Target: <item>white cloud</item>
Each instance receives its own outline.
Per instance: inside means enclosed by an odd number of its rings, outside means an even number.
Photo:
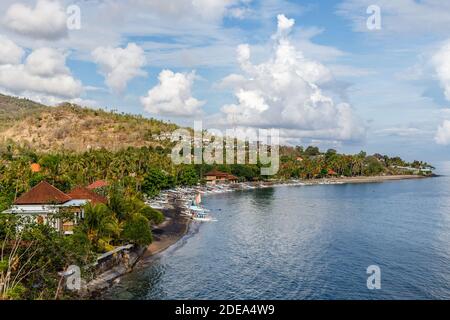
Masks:
[[[13,3],[8,9],[3,19],[3,24],[9,29],[20,34],[35,38],[50,39],[58,39],[67,35],[67,18],[64,10],[59,1],[51,0],[38,0],[34,8],[20,3]]]
[[[237,58],[244,75],[231,75],[222,80],[222,85],[233,86],[237,102],[233,104],[224,105],[221,110],[226,116],[228,125],[259,127],[275,127],[285,130],[285,135],[293,137],[303,137],[340,140],[357,140],[363,137],[365,133],[364,125],[354,114],[350,105],[345,103],[335,104],[332,98],[324,94],[319,86],[331,80],[331,72],[323,65],[315,61],[306,59],[290,42],[288,35],[294,24],[293,19],[288,19],[283,15],[278,15],[278,30],[274,37],[275,41],[274,55],[267,61],[256,66],[250,61],[251,53],[249,45],[240,45],[237,49]]]
[[[436,71],[437,75],[442,87],[443,87],[446,98],[450,101],[450,40],[444,44],[434,56],[433,55],[432,61]]]
[[[41,48],[33,51],[26,59],[25,68],[28,73],[32,75],[44,77],[50,77],[54,75],[69,75],[70,71],[65,64],[66,60],[66,55],[54,49],[48,48]]]
[[[36,48],[44,46],[56,46],[71,52],[71,57],[82,61],[92,61],[92,52],[99,47],[109,47],[116,48],[128,43],[130,37],[139,37],[139,47],[144,48],[148,64],[161,69],[168,68],[172,69],[180,67],[193,69],[205,66],[230,66],[233,62],[233,48],[241,41],[237,40],[245,31],[239,28],[223,26],[223,18],[232,19],[232,11],[240,8],[245,9],[250,1],[244,0],[139,0],[119,1],[115,0],[85,1],[59,0],[64,10],[68,5],[77,4],[81,9],[81,30],[66,30],[66,25],[60,37],[55,38],[36,36],[30,33],[25,37],[17,37],[17,31],[13,32],[5,25],[4,13],[15,3],[20,2],[13,0],[2,0],[0,4],[0,33],[8,35],[22,46],[28,48]],[[36,8],[36,0],[22,0],[22,7],[26,6],[29,10]],[[55,19],[45,19],[41,23],[50,23]],[[39,30],[45,27],[33,27],[32,30]]]
[[[142,68],[146,62],[143,49],[134,43],[129,43],[126,48],[100,47],[94,50],[92,54],[95,62],[99,65],[101,74],[106,78],[106,83],[114,92],[122,92],[126,87],[128,82],[134,78],[140,76],[145,76],[146,72]]]
[[[295,19],[288,19],[285,15],[281,14],[280,13],[277,17],[277,33],[272,37],[275,39],[283,38],[287,36],[291,31],[295,23]]]
[[[161,16],[186,20],[187,19],[200,19],[209,21],[222,19],[226,15],[235,16],[238,9],[245,10],[239,6],[241,2],[245,2],[246,1],[234,0],[173,0],[169,1],[165,0],[131,0],[137,4],[148,8],[150,12]]]
[[[407,137],[423,135],[425,132],[425,130],[417,128],[411,127],[389,127],[391,128],[386,128],[378,130],[377,129],[374,133],[377,135],[384,136],[392,136]]]
[[[432,0],[424,0],[420,1],[412,0],[399,0],[395,1],[387,0],[344,0],[338,7],[337,13],[349,19],[352,23],[355,31],[364,32],[370,32],[374,34],[395,35],[399,33],[415,35],[422,34],[428,35],[431,32],[438,34],[444,34],[448,33],[448,27],[450,24],[450,2],[446,1]],[[366,23],[369,16],[366,11],[369,6],[374,4],[380,7],[381,11],[381,31],[374,32],[368,29]]]
[[[17,60],[13,63],[5,63],[0,60],[0,86],[3,90],[28,97],[37,96],[49,96],[55,98],[66,98],[71,99],[79,97],[82,91],[82,84],[71,75],[70,71],[65,64],[66,55],[58,50],[49,48],[41,48],[33,51],[29,54],[24,63]]]
[[[435,142],[438,144],[445,145],[449,145],[450,143],[450,121],[448,120],[444,120],[442,124],[438,127],[435,137]]]
[[[0,35],[0,65],[5,64],[19,64],[21,61],[24,55],[24,50],[18,46],[12,41],[7,38]]]
[[[200,101],[193,97],[192,96],[191,90],[195,77],[195,73],[193,72],[187,74],[179,73],[175,73],[169,70],[163,70],[159,75],[159,84],[154,87],[149,91],[147,96],[141,98],[141,101],[146,111],[153,114],[168,116],[193,116],[201,113],[201,108],[205,103],[204,101]]]

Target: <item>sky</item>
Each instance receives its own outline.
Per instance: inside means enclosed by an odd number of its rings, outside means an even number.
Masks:
[[[434,0],[328,0],[322,1],[250,0],[2,0],[0,4],[0,92],[33,99],[51,105],[67,101],[91,107],[144,115],[192,127],[195,121],[202,120],[205,128],[223,129],[237,127],[252,131],[263,127],[280,129],[281,142],[294,145],[318,145],[321,149],[334,148],[346,153],[366,152],[401,156],[408,160],[419,159],[429,161],[448,160],[450,148],[450,2]]]

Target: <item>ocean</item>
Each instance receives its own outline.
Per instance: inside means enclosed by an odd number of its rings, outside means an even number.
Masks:
[[[188,234],[174,246],[154,257],[142,268],[123,277],[120,282],[104,295],[103,299],[450,299],[450,177],[444,176],[426,179],[392,181],[381,183],[279,187],[212,195],[203,198],[203,205],[211,210],[217,222],[193,223]],[[379,266],[380,289],[368,289],[368,266]]]

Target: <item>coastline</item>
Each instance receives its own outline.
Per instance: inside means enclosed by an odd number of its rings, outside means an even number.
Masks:
[[[102,289],[106,290],[116,283],[120,282],[120,278],[127,273],[133,272],[151,262],[153,257],[174,245],[188,233],[191,220],[182,215],[183,208],[179,204],[177,198],[171,198],[169,203],[171,208],[160,210],[166,218],[164,222],[153,228],[154,241],[148,247],[144,249],[132,268],[122,272],[120,274],[116,272],[114,277],[107,277]],[[287,186],[305,186],[327,184],[348,184],[371,183],[379,183],[392,181],[429,178],[434,176],[404,175],[394,175],[390,176],[371,176],[336,178],[331,178],[308,180],[295,180],[279,181],[257,182],[251,183],[252,189]],[[232,191],[246,190],[250,188],[244,188],[245,183],[238,183],[233,185]],[[215,192],[217,194],[222,192]]]
[[[387,175],[385,176],[368,176],[346,177],[342,178],[342,177],[319,179],[318,178],[318,182],[313,181],[309,182],[310,181],[303,181],[307,184],[317,184],[322,180],[327,181],[333,183],[339,183],[343,184],[350,183],[373,183],[389,181],[405,180],[412,179],[420,179],[433,177],[434,176],[411,175]]]
[[[174,198],[171,204],[174,208],[159,210],[165,215],[165,220],[160,224],[153,227],[153,241],[149,246],[137,248],[137,250],[129,255],[130,260],[125,261],[121,261],[116,265],[105,271],[99,274],[93,279],[86,284],[81,293],[81,298],[99,298],[106,291],[115,284],[120,282],[120,278],[125,275],[132,272],[146,264],[148,259],[165,250],[176,243],[188,232],[190,220],[180,214],[182,210],[177,204]]]
[[[176,199],[171,199],[172,203],[173,209],[165,209],[161,210],[166,217],[166,221],[165,221],[152,231],[157,231],[153,241],[148,247],[142,258],[148,258],[164,251],[176,243],[187,234],[191,220],[183,216],[182,215],[182,209],[177,203]],[[379,183],[389,181],[430,178],[430,176],[408,175],[392,175],[390,176],[365,176],[357,177],[331,178],[311,180],[301,180],[301,185],[333,184],[346,184],[369,183]],[[292,181],[263,182],[252,183],[255,188],[273,187],[289,185],[300,185],[297,181]],[[235,191],[242,190],[242,183],[237,183],[233,189]]]
[[[183,236],[187,234],[191,220],[182,215],[182,208],[177,205],[176,200],[172,200],[173,209],[165,209],[161,210],[166,218],[164,222],[153,229],[153,241],[148,247],[142,258],[144,259],[155,255],[167,249],[174,244],[180,240]]]

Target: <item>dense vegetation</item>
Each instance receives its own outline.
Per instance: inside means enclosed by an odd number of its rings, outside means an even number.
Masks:
[[[0,242],[1,246],[0,257],[0,300],[5,299],[46,299],[63,298],[58,293],[61,285],[58,272],[66,269],[70,264],[87,265],[93,262],[95,258],[85,234],[77,232],[72,237],[65,237],[58,233],[51,226],[33,223],[25,223],[15,216],[0,215]]]
[[[162,213],[147,206],[139,199],[125,196],[120,186],[115,185],[108,190],[108,204],[87,205],[85,209],[85,218],[74,228],[74,234],[70,236],[64,236],[48,225],[37,224],[35,220],[31,223],[15,215],[0,214],[0,299],[48,299],[70,297],[70,293],[61,290],[61,276],[57,273],[66,269],[70,265],[88,266],[95,262],[96,256],[117,246],[131,243],[141,246],[146,246],[152,242],[151,226],[162,222],[164,218]],[[70,212],[61,212],[49,218],[53,219],[72,219]],[[83,271],[83,277],[88,280],[91,276],[91,269],[86,267]]]

